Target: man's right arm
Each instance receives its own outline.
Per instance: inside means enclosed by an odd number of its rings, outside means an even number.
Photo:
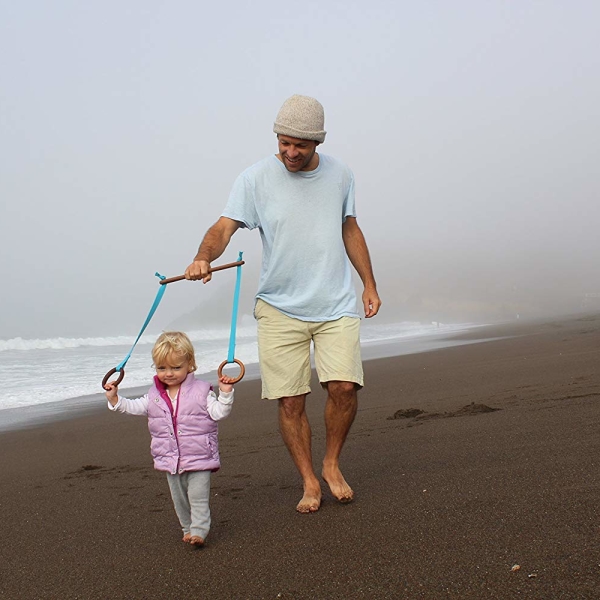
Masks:
[[[220,217],[218,221],[211,227],[207,231],[201,243],[197,254],[192,264],[188,266],[185,272],[186,279],[195,280],[202,279],[205,284],[211,280],[211,273],[209,273],[210,263],[222,255],[226,248],[232,236],[240,226],[241,222],[225,217]]]

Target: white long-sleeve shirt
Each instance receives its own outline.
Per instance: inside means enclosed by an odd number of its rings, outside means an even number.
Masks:
[[[218,397],[212,389],[208,394],[207,399],[207,407],[209,415],[214,421],[218,421],[227,417],[231,412],[234,399],[234,391],[228,392],[219,391]],[[117,404],[113,406],[110,402],[107,403],[110,410],[132,415],[147,415],[149,398],[147,394],[139,398],[133,399],[126,398],[119,395]],[[176,401],[169,396],[173,404],[174,412],[176,407]]]

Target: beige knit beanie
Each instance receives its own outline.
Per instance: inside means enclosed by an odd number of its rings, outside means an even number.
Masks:
[[[322,105],[315,99],[307,96],[297,95],[293,95],[284,102],[278,114],[274,124],[273,130],[276,134],[280,134],[300,139],[317,141],[321,143],[325,140],[326,132],[324,129],[324,110]]]

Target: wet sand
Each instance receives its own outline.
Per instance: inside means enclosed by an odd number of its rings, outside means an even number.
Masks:
[[[238,384],[233,415],[219,427],[223,468],[213,476],[211,533],[206,548],[198,550],[183,544],[164,475],[152,470],[146,419],[113,414],[101,403],[97,412],[28,429],[0,433],[2,476],[0,480],[0,599],[192,598],[289,599],[386,598],[599,598],[600,577],[600,315],[533,324],[519,324],[489,329],[485,336],[500,339],[409,355],[365,361],[366,385],[359,398],[359,413],[343,453],[343,471],[357,494],[354,503],[341,506],[326,492],[321,510],[313,515],[296,515],[294,508],[301,495],[300,482],[277,432],[276,404],[259,400],[259,381]],[[323,393],[316,384],[309,403],[316,468],[324,452]],[[459,335],[464,340],[483,337],[480,330]]]

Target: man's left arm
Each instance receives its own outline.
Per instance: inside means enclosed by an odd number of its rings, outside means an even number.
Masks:
[[[355,217],[347,217],[345,221],[342,225],[342,234],[346,252],[351,262],[361,279],[364,287],[362,298],[366,319],[375,316],[378,312],[381,305],[381,301],[377,292],[376,285],[369,253],[365,239]]]

